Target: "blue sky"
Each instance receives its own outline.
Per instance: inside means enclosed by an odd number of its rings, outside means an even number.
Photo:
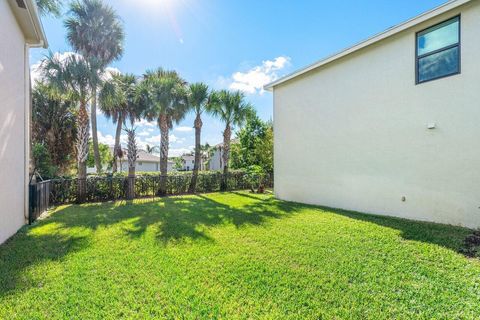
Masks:
[[[121,71],[142,75],[145,70],[160,67],[177,70],[188,82],[203,81],[215,89],[231,88],[243,90],[262,118],[268,121],[272,116],[272,95],[260,89],[263,84],[343,49],[445,2],[445,0],[396,0],[340,1],[240,0],[236,1],[212,0],[104,0],[117,10],[125,25],[126,37],[124,57],[111,65]],[[193,117],[191,114],[171,132],[171,155],[175,156],[192,149],[194,144]],[[43,22],[52,52],[72,51],[65,39],[63,19],[45,18]],[[205,117],[202,141],[214,144],[221,142],[223,125],[216,119]],[[155,125],[143,122],[137,124],[140,144],[159,144],[159,132]],[[114,125],[99,115],[99,135],[101,141],[108,144],[113,143]],[[31,64],[37,63],[48,51],[35,49],[31,53]]]

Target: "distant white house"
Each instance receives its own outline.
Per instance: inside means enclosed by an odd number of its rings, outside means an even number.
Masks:
[[[480,227],[480,39],[480,0],[454,0],[375,36],[346,50],[310,65],[267,86],[274,94],[274,157],[275,195],[281,199],[412,219],[459,225],[475,228]],[[302,164],[293,168],[292,163]]]
[[[136,165],[136,172],[160,172],[159,166],[160,164],[160,157],[153,154],[148,153],[143,150],[139,150]],[[122,151],[124,155],[122,159],[118,159],[117,162],[118,172],[128,172],[128,162],[127,158],[128,152],[126,149]],[[167,171],[170,172],[174,171],[174,162],[169,160],[167,164]],[[96,173],[96,168],[94,167],[87,168],[87,173]],[[111,172],[111,169],[107,168],[103,168],[105,172]],[[110,148],[110,150],[113,155],[113,148]]]
[[[221,144],[217,144],[214,148],[214,151],[209,160],[208,166],[209,170],[216,171],[220,171],[224,169],[223,152],[224,148],[223,147],[223,143],[219,143]],[[231,142],[231,146],[234,144],[239,142],[238,139],[232,139]]]
[[[29,49],[33,47],[47,47],[47,42],[38,13],[35,2],[31,0],[0,0],[0,177],[8,179],[8,183],[3,183],[0,188],[0,244],[16,233],[19,228],[24,225],[28,216],[28,196],[30,145],[31,94],[30,90]]]
[[[182,162],[182,171],[193,171],[195,163],[195,156],[193,155],[183,155],[181,156]],[[206,170],[205,161],[206,160],[202,157],[201,156],[200,167],[199,165],[199,170],[202,171]]]

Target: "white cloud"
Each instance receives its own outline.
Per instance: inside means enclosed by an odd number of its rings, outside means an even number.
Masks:
[[[145,139],[146,142],[152,145],[160,145],[160,135],[155,135],[157,136],[152,136],[148,138]]]
[[[242,91],[249,94],[253,94],[257,93],[261,94],[265,93],[263,87],[267,84],[276,80],[279,78],[278,72],[284,69],[290,65],[290,58],[285,56],[280,56],[272,60],[263,61],[261,65],[253,67],[245,72],[237,72],[232,75],[230,80],[220,77],[217,82],[223,86],[228,86],[229,89]]]
[[[181,156],[186,153],[189,153],[193,151],[193,147],[188,147],[190,148],[170,148],[169,151],[169,157],[177,157]]]
[[[140,136],[147,137],[151,135],[151,133],[145,130],[143,131],[138,133],[137,135]]]
[[[177,127],[173,130],[175,131],[182,132],[189,132],[193,131],[193,128],[192,127],[180,126],[181,127]]]
[[[98,139],[99,143],[105,144],[110,146],[114,146],[115,144],[115,138],[111,135],[109,134],[105,135],[104,136],[102,132],[98,130],[97,132],[98,136]]]
[[[156,135],[145,139],[146,143],[148,143],[152,145],[160,145],[160,135]],[[181,143],[185,142],[186,139],[177,137],[175,135],[171,134],[169,137],[169,141],[170,145],[172,143],[182,144]]]
[[[180,144],[184,142],[186,140],[185,138],[181,138],[177,137],[173,134],[172,133],[169,137],[170,144],[171,143],[176,143]]]
[[[138,123],[137,121],[137,125],[141,127],[143,126],[146,127],[156,127],[156,125],[157,125],[155,121],[150,122],[145,119],[141,119]]]
[[[101,77],[101,78],[103,81],[107,81],[111,79],[112,79],[113,75],[118,75],[122,74],[120,70],[117,68],[111,67],[107,67]]]

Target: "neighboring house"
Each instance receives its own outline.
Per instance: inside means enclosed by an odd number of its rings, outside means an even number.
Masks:
[[[480,227],[480,39],[480,0],[455,0],[388,30],[361,43],[266,86],[274,95],[274,153],[275,195],[281,199],[406,218],[474,227]],[[300,167],[293,168],[291,163],[302,163]]]
[[[182,167],[182,171],[193,171],[193,170],[195,163],[195,156],[193,155],[182,155],[181,157],[183,162]],[[203,171],[206,169],[205,164],[205,159],[201,158],[199,170],[202,171]]]
[[[223,154],[223,143],[219,143],[221,144],[217,144],[214,148],[214,151],[209,160],[208,165],[209,170],[216,171],[221,171],[224,169]],[[233,144],[239,143],[239,139],[232,139],[231,142],[230,146],[231,148]]]
[[[139,150],[136,165],[136,172],[159,172],[160,161],[160,157],[153,154],[148,153],[143,150]],[[123,151],[123,158],[118,160],[118,172],[128,172],[128,152],[125,148]],[[174,167],[174,161],[168,161],[167,166],[168,172],[172,172]],[[87,168],[87,173],[96,173],[96,168],[92,167]],[[111,172],[111,169],[104,168],[104,172]],[[113,148],[110,149],[113,155]]]
[[[139,150],[136,165],[136,172],[160,172],[160,157],[153,154],[150,154],[143,150]],[[119,171],[128,172],[128,165],[127,156],[128,154],[126,150],[124,150],[124,156],[119,162]],[[168,161],[167,171],[169,172],[173,171],[174,162]]]
[[[0,175],[4,180],[0,189],[0,244],[11,236],[22,226],[26,223],[28,215],[28,195],[30,144],[29,138],[30,132],[31,102],[29,60],[29,47],[47,47],[47,41],[38,14],[36,6],[32,0],[1,0],[0,5],[0,140]]]

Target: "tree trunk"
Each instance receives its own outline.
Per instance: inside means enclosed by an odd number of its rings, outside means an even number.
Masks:
[[[86,172],[87,169],[86,162],[79,162],[78,165],[77,189],[77,202],[80,203],[84,203],[86,200],[87,180],[86,182],[87,175]]]
[[[195,131],[195,155],[193,172],[192,177],[189,188],[189,193],[195,193],[198,175],[201,159],[201,131],[203,123],[202,122],[200,113],[197,113],[196,118],[194,123]]]
[[[160,174],[161,172],[160,184],[158,194],[160,196],[166,195],[166,189],[168,170],[168,159],[169,137],[169,131],[168,120],[166,115],[160,115],[158,120],[158,124],[160,129],[161,140],[160,151]]]
[[[128,182],[127,199],[129,200],[133,200],[135,197],[135,167],[130,167],[129,165]]]
[[[231,128],[229,124],[227,124],[223,134],[224,138],[223,147],[223,152],[222,156],[223,160],[223,177],[222,181],[221,188],[222,191],[226,191],[228,187],[228,172],[229,166],[230,150],[231,132]]]
[[[118,166],[117,162],[118,158],[118,150],[120,147],[120,139],[122,128],[123,120],[121,116],[117,119],[117,125],[115,139],[115,144],[113,154],[113,160],[112,173],[116,173],[118,170]]]
[[[129,169],[128,176],[128,182],[127,199],[131,200],[135,198],[135,172],[136,162],[138,155],[138,150],[137,146],[135,133],[135,129],[127,129],[128,141],[128,165]]]
[[[97,126],[96,110],[97,104],[97,92],[96,88],[93,88],[92,91],[91,115],[92,134],[92,138],[95,164],[97,172],[99,175],[101,173],[103,168],[102,167],[100,157],[98,141]]]
[[[77,117],[77,155],[78,169],[77,184],[78,182],[77,191],[77,202],[81,203],[85,202],[86,196],[86,181],[87,175],[86,162],[88,155],[89,126],[89,122],[88,115],[86,108],[86,102],[82,102],[80,106],[79,113]]]

